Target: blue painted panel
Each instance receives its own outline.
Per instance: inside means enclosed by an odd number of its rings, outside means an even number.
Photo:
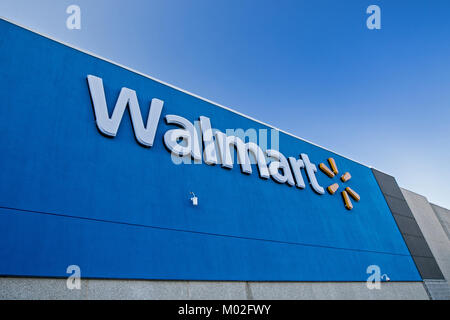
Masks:
[[[303,190],[260,179],[255,168],[252,175],[242,175],[238,166],[230,170],[204,164],[175,165],[162,142],[163,133],[175,127],[160,121],[153,148],[145,148],[136,143],[129,116],[125,115],[115,138],[106,138],[97,130],[86,78],[89,73],[103,78],[108,105],[112,108],[122,87],[136,90],[143,115],[146,120],[150,100],[157,97],[165,102],[162,117],[168,114],[180,115],[193,122],[203,115],[209,117],[214,127],[223,131],[229,128],[271,129],[247,118],[112,64],[60,44],[0,20],[0,84],[2,100],[0,111],[0,208],[13,208],[0,211],[0,274],[48,276],[65,276],[65,268],[71,264],[79,264],[85,277],[230,280],[365,281],[367,265],[376,264],[394,281],[421,280],[370,168],[280,132],[280,150],[285,156],[297,156],[305,152],[316,165],[331,156],[335,159],[341,172],[349,171],[353,177],[347,184],[362,196],[351,212],[345,209],[340,195],[318,195],[308,186]],[[324,186],[339,181],[317,173],[319,183]],[[193,207],[189,200],[191,190],[199,197],[199,207]]]
[[[2,273],[12,275],[48,276],[65,277],[68,264],[76,264],[81,267],[82,277],[107,278],[117,278],[130,277],[140,279],[161,279],[202,280],[206,279],[267,281],[275,279],[281,281],[301,280],[306,281],[347,281],[351,279],[367,279],[366,269],[368,265],[376,264],[393,279],[416,281],[415,268],[409,256],[311,246],[219,236],[113,223],[99,223],[93,221],[0,209],[0,231],[2,235],[2,246],[0,250]],[[20,230],[25,236],[19,236],[16,230]],[[342,261],[346,262],[348,268],[343,268]],[[58,241],[53,241],[58,234]],[[336,261],[336,266],[329,262]],[[19,246],[21,250],[15,250]]]

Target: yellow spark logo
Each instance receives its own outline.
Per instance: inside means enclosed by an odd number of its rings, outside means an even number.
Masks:
[[[345,188],[341,193],[344,203],[345,207],[349,210],[353,209],[353,205],[350,197],[354,199],[357,203],[360,199],[360,196],[353,190],[349,187],[345,187]],[[324,163],[320,163],[319,166],[320,170],[326,174],[329,178],[334,178],[339,172],[334,159],[332,158],[327,158],[330,168]],[[339,188],[339,183],[333,183],[327,187],[327,191],[332,195],[336,193]],[[340,178],[343,183],[348,182],[351,178],[350,172],[345,172]]]

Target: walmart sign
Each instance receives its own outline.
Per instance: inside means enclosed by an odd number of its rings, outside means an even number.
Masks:
[[[286,158],[280,151],[270,149],[265,152],[254,142],[245,143],[238,136],[228,136],[216,129],[214,135],[209,117],[200,116],[201,133],[199,133],[190,121],[178,115],[165,115],[166,123],[178,125],[182,129],[171,129],[164,134],[164,145],[174,154],[181,157],[190,156],[194,159],[201,161],[203,153],[205,164],[214,165],[220,161],[223,168],[233,169],[234,158],[229,148],[235,147],[237,151],[237,159],[243,173],[252,175],[252,168],[249,153],[253,155],[256,160],[260,178],[265,179],[272,177],[276,182],[304,189],[305,183],[301,171],[304,167],[313,190],[321,196],[325,193],[324,188],[319,185],[316,176],[317,168],[315,164],[311,163],[307,154],[301,153],[301,160],[294,157]],[[98,129],[107,136],[115,137],[119,128],[125,109],[129,107],[131,118],[136,140],[144,146],[149,147],[153,145],[164,102],[154,97],[151,102],[146,127],[143,122],[136,92],[127,88],[122,88],[112,113],[112,117],[109,117],[102,79],[91,74],[87,77]],[[360,196],[348,186],[342,193],[346,208],[351,210],[353,208],[349,196],[353,197],[355,201],[360,201]],[[324,163],[320,164],[320,169],[332,179],[338,172],[337,167],[333,158],[328,158],[333,172]],[[334,194],[339,187],[336,183],[327,188],[330,194]],[[344,182],[350,179],[350,175],[347,171],[340,179]],[[268,167],[266,156],[272,161]],[[184,141],[186,145],[181,145],[178,141]],[[202,141],[199,140],[199,134],[203,137]],[[202,143],[205,149],[202,153]],[[217,145],[219,152],[215,151]]]

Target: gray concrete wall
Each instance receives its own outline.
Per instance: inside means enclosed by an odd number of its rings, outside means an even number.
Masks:
[[[450,287],[446,282],[447,286],[441,282],[437,281],[425,281],[425,286],[430,295],[434,299],[443,299],[450,300]],[[450,240],[450,210],[444,208],[434,204],[430,204],[433,210],[441,224],[442,227],[446,233],[448,239]],[[448,283],[450,284],[450,280]]]
[[[427,291],[427,292],[432,300],[450,300],[450,288],[446,280],[424,280],[424,284]]]
[[[447,282],[450,280],[450,241],[443,227],[431,205],[424,196],[418,194],[401,188],[401,190],[419,226]]]
[[[431,204],[431,206],[439,220],[443,228],[447,235],[447,238],[450,239],[450,210],[444,208],[434,204]]]
[[[235,299],[250,300],[273,299],[285,299],[289,300],[296,299],[429,299],[422,282],[392,282],[382,283],[380,289],[368,289],[365,282],[348,282],[336,283],[324,282],[320,283],[314,282],[223,282],[209,281],[160,281],[138,280],[81,280],[81,290],[70,290],[66,288],[66,279],[0,277],[0,299],[199,299],[203,300],[216,299]]]
[[[442,300],[440,299],[450,300],[450,239],[449,235],[450,217],[450,211],[446,209],[429,203],[425,197],[402,188],[402,192],[416,220],[441,271],[445,278],[444,282],[433,279],[424,279],[425,288],[432,299]]]

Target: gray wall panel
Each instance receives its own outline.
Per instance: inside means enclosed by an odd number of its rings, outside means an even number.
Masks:
[[[387,203],[392,213],[400,215],[411,218],[415,218],[414,217],[409,207],[404,199],[405,198],[399,198],[391,196],[384,194]]]
[[[387,195],[401,199],[403,199],[403,196],[399,187],[394,177],[391,176],[375,169],[372,169],[373,172],[376,179],[382,190],[383,194]]]
[[[409,249],[410,249],[411,254],[414,256],[426,257],[434,259],[433,255],[431,251],[424,238],[405,234],[404,236]]]
[[[388,205],[393,215],[398,227],[409,250],[419,272],[423,279],[445,279],[434,256],[427,242],[428,238],[424,237],[421,227],[418,223],[414,214],[405,198],[402,191],[396,182],[395,178],[377,170],[373,169],[372,170]]]
[[[394,213],[393,215],[401,232],[407,235],[410,235],[423,238],[423,235],[417,223],[414,218],[411,218],[400,215]]]
[[[413,256],[413,259],[416,264],[416,265],[420,266],[420,272],[423,279],[430,279],[437,280],[444,279],[441,272],[439,267],[434,258],[430,257]]]

